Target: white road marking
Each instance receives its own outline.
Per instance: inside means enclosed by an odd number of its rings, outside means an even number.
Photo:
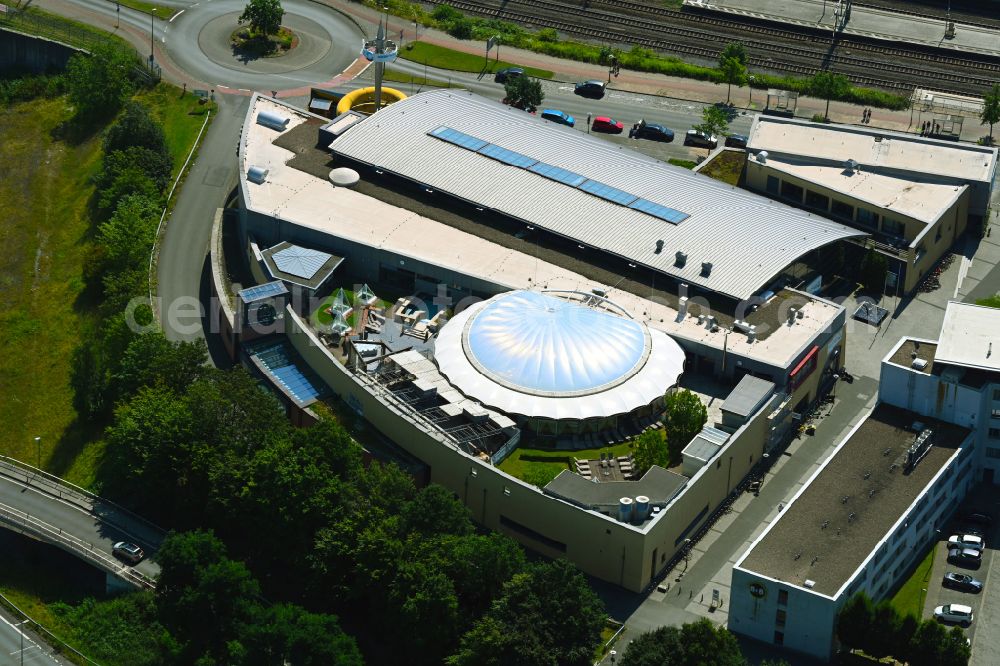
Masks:
[[[168,23],[171,23],[182,14],[186,11],[186,9],[182,9],[169,20]]]

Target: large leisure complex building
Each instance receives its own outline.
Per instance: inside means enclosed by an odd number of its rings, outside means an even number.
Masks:
[[[801,415],[827,391],[844,362],[844,308],[801,289],[821,275],[825,248],[865,232],[659,161],[460,90],[422,92],[365,117],[350,112],[331,121],[261,95],[253,96],[241,136],[238,232],[213,234],[214,291],[223,295],[219,319],[227,342],[280,390],[297,420],[308,421],[312,402],[334,394],[425,469],[429,480],[450,488],[483,525],[512,536],[545,556],[566,556],[588,573],[631,590],[642,591],[678,556],[767,453],[787,441]],[[709,408],[709,424],[686,446],[683,465],[635,474],[626,448],[632,436],[659,427],[666,392],[694,387]],[[522,480],[502,468],[519,447],[542,449],[567,467],[554,478]],[[235,238],[240,251],[222,257],[223,237]],[[246,288],[232,299],[225,272]]]

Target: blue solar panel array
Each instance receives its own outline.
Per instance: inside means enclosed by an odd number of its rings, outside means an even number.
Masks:
[[[689,216],[685,213],[641,198],[639,198],[627,205],[631,208],[674,224],[678,224]]]
[[[565,169],[539,161],[523,154],[498,146],[473,136],[445,126],[441,126],[427,133],[434,137],[509,165],[525,169],[549,179],[583,191],[607,201],[641,212],[673,224],[678,224],[690,216],[686,213],[655,203],[606,184]]]
[[[291,365],[271,370],[271,372],[279,381],[284,388],[299,401],[306,402],[319,396],[319,392],[296,366]]]
[[[623,206],[627,206],[638,199],[637,196],[598,181],[588,180],[579,186],[580,189],[601,198]]]
[[[288,293],[287,289],[283,283],[279,281],[272,282],[244,289],[239,292],[240,297],[244,303],[251,303],[260,300]]]
[[[303,373],[296,364],[293,358],[294,352],[283,342],[252,348],[251,352],[274,378],[291,395],[300,402],[307,403],[313,399],[326,394],[325,388],[321,381],[310,373]]]

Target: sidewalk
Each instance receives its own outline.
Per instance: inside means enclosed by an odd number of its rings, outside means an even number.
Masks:
[[[725,101],[727,85],[650,73],[622,70],[619,77],[613,79],[609,88],[705,103]],[[555,81],[580,81],[590,79],[606,80],[608,71],[606,66],[561,59],[503,45],[500,55],[501,59],[519,64],[553,71]],[[919,113],[908,110],[900,111],[873,108],[870,126],[897,131],[906,131],[917,128],[925,118],[921,118]],[[420,27],[418,40],[463,52],[485,56],[485,43],[476,41],[459,40],[437,30]],[[326,0],[326,4],[352,17],[367,30],[374,34],[380,16],[370,8],[343,0]],[[761,110],[766,102],[766,90],[733,87],[731,101],[737,107]],[[829,118],[836,123],[859,124],[864,106],[835,101],[830,103]],[[826,106],[825,100],[799,95],[796,116],[807,118],[823,113]],[[412,21],[390,16],[388,33],[398,35],[402,29],[404,36],[403,46],[414,38],[414,25]],[[963,130],[963,139],[973,141],[987,132],[977,119],[967,118]]]

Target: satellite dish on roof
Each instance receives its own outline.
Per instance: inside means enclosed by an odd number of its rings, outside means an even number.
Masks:
[[[334,185],[344,187],[356,184],[360,178],[358,172],[352,169],[344,167],[340,167],[330,171],[329,178]]]

